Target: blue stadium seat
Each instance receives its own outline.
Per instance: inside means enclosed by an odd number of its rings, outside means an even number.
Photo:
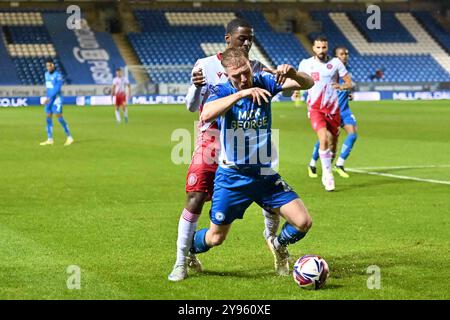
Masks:
[[[19,78],[22,84],[31,85],[43,85],[45,82],[44,78],[45,68],[45,58],[43,57],[38,58],[34,57],[17,57],[12,59],[13,63],[15,66],[18,73]],[[67,75],[64,69],[57,58],[54,59],[57,70],[61,72],[64,78],[67,79]]]
[[[403,26],[396,18],[394,12],[388,11],[382,11],[380,22],[382,27],[381,29],[371,29],[367,28],[367,22],[368,14],[364,12],[358,11],[351,11],[346,14],[358,29],[366,38],[370,42],[416,42],[416,40]]]
[[[436,21],[429,12],[418,11],[413,13],[415,17],[425,28],[429,33],[429,34],[433,36],[444,49],[450,54],[450,34],[443,29]]]
[[[352,75],[355,82],[368,82],[372,81],[383,82],[421,82],[450,81],[450,75],[432,56],[420,54],[384,55],[362,55],[352,45],[329,16],[329,11],[315,11],[311,13],[313,20],[320,21],[323,32],[317,32],[309,34],[311,40],[320,34],[325,34],[328,39],[329,47],[333,48],[339,45],[345,46],[349,49],[350,57],[350,63],[353,73]],[[358,13],[351,12],[347,14],[355,24],[366,37],[369,42],[415,42],[415,40],[400,24],[392,12],[382,12],[385,17],[386,27],[383,23],[383,31],[385,27],[390,31],[383,34],[366,30],[362,31],[362,16]],[[384,77],[381,79],[370,80],[370,78],[378,68],[384,71]],[[405,41],[400,41],[394,33],[395,28],[399,30],[398,32]]]
[[[51,43],[51,39],[50,35],[47,30],[44,26],[4,26],[5,30],[9,33],[11,37],[12,43],[17,44],[42,44]]]
[[[194,26],[190,25],[172,26],[167,20],[164,11],[156,10],[135,10],[134,14],[141,28],[142,33],[128,33],[128,38],[142,64],[153,65],[193,65],[198,58],[205,56],[200,44],[205,43],[223,43],[224,26]],[[285,33],[280,33],[273,31],[270,25],[259,11],[241,11],[236,14],[245,18],[257,29],[255,42],[266,54],[272,64],[288,63],[297,66],[301,59],[309,55],[293,34]],[[190,69],[182,72],[172,72],[153,70],[149,75],[153,80],[158,81],[185,82],[190,80]],[[189,10],[177,10],[176,12],[192,12]],[[221,12],[212,10],[203,12]],[[157,76],[160,71],[161,77]]]

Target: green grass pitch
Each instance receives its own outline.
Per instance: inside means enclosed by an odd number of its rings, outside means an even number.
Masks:
[[[129,106],[130,124],[116,125],[112,107],[65,107],[65,115],[76,141],[71,147],[63,147],[64,135],[59,123],[54,121],[55,145],[50,147],[38,146],[46,137],[43,107],[23,108],[3,108],[0,112],[0,299],[450,299],[450,185],[351,172],[351,179],[336,178],[336,192],[326,193],[318,180],[308,178],[306,168],[315,138],[303,108],[295,108],[292,103],[278,103],[273,105],[273,127],[280,129],[280,174],[302,197],[313,218],[313,226],[306,238],[289,248],[294,258],[306,254],[320,254],[329,264],[331,273],[325,289],[311,291],[299,289],[292,278],[274,276],[272,257],[263,240],[263,219],[258,207],[252,204],[242,220],[236,220],[225,243],[200,256],[205,269],[204,274],[191,274],[184,282],[172,283],[166,280],[175,260],[177,223],[184,204],[184,185],[187,165],[174,165],[170,153],[177,142],[171,141],[171,133],[178,128],[186,128],[192,133],[197,115],[189,113],[182,105]],[[359,122],[359,138],[346,166],[350,168],[385,167],[374,171],[415,178],[450,181],[450,110],[448,101],[427,101],[405,102],[382,101],[378,102],[352,102],[352,109]],[[67,286],[69,264],[81,267],[81,289],[69,290]],[[381,289],[369,289],[367,268],[373,264],[380,268]],[[209,225],[207,204],[200,220],[200,227]]]

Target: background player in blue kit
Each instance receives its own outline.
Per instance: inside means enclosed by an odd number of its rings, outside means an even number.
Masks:
[[[46,96],[44,103],[45,107],[45,111],[47,115],[47,140],[39,144],[42,145],[54,145],[53,136],[53,114],[56,114],[58,120],[63,128],[67,138],[66,143],[65,141],[64,146],[71,145],[74,141],[72,137],[67,123],[63,117],[61,88],[63,83],[63,79],[61,74],[56,70],[53,60],[48,59],[46,63],[46,67],[47,71],[45,74]]]
[[[348,157],[357,139],[357,124],[356,119],[352,113],[349,106],[349,102],[351,99],[351,90],[338,90],[338,100],[341,116],[341,126],[347,132],[347,136],[343,143],[340,155],[333,169],[335,171],[343,178],[350,178],[344,167],[344,162]],[[317,175],[316,163],[319,157],[319,142],[317,141],[315,145],[310,163],[308,169],[309,176],[316,179]],[[343,46],[339,46],[334,49],[334,56],[340,59],[350,73],[352,68],[348,65],[349,53],[347,48]],[[333,154],[335,154],[335,150],[333,150]]]
[[[284,90],[309,89],[314,83],[310,77],[289,65],[281,65],[275,70],[270,70],[273,74],[264,72],[253,75],[247,53],[239,49],[229,48],[223,53],[221,62],[227,74],[229,81],[214,87],[201,115],[203,121],[217,120],[219,124],[221,148],[219,158],[219,167],[216,173],[210,218],[210,227],[196,231],[191,250],[195,253],[207,252],[211,247],[219,245],[224,241],[234,220],[243,218],[245,210],[254,202],[264,208],[282,216],[287,220],[279,235],[269,237],[268,244],[275,258],[275,269],[279,275],[289,275],[289,268],[287,246],[302,239],[311,227],[312,221],[307,209],[297,195],[271,167],[274,161],[271,148],[271,97]]]

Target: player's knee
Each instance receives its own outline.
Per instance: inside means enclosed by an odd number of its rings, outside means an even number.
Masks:
[[[302,231],[306,232],[309,231],[309,230],[312,226],[312,219],[308,214],[307,220],[306,218],[305,222],[302,227],[304,230]]]
[[[297,219],[294,224],[294,227],[300,231],[304,233],[308,232],[309,230],[312,226],[312,219],[309,215],[309,214],[304,216],[300,219]]]
[[[187,195],[186,205],[186,209],[192,213],[197,214],[201,214],[202,209],[204,204],[205,203],[207,198],[207,194],[203,193],[196,192],[196,193],[192,192],[188,192]]]
[[[329,141],[326,135],[320,135],[318,136],[319,146],[322,146],[324,144],[328,144],[329,142]]]

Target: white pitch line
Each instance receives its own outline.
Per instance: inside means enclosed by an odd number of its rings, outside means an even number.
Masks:
[[[361,173],[365,174],[382,176],[406,180],[410,180],[422,182],[426,182],[433,183],[450,185],[450,181],[446,181],[430,179],[425,179],[413,177],[397,175],[379,172],[368,171],[359,169],[355,169],[347,168],[349,169],[345,169],[350,172]]]
[[[391,169],[395,170],[396,169],[412,169],[431,168],[450,168],[450,165],[419,165],[417,166],[388,166],[368,167],[362,167],[354,168],[352,169],[359,170],[374,170]]]

